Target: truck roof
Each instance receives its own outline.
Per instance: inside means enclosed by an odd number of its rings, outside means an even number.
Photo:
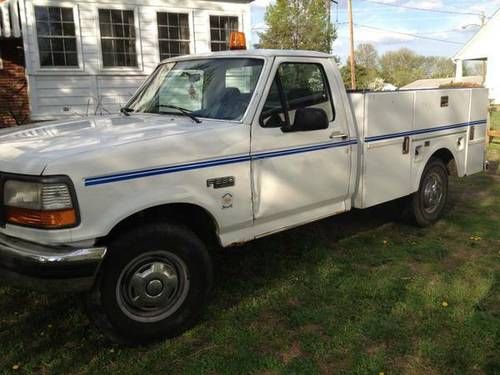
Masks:
[[[325,58],[333,58],[333,55],[321,52],[304,50],[290,50],[268,49],[252,49],[250,50],[237,50],[205,53],[186,55],[163,60],[162,62],[184,60],[188,60],[202,58],[219,57],[232,57],[236,56],[241,57],[300,57]]]

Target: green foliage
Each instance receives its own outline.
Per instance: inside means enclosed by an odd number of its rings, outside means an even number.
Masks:
[[[362,43],[357,46],[355,52],[355,56],[356,64],[363,66],[369,70],[377,71],[379,68],[379,55],[377,51],[373,45],[368,43]]]
[[[424,63],[425,62],[425,58],[408,49],[404,48],[397,51],[390,51],[385,53],[380,59],[380,63],[382,76],[386,81],[390,82],[398,87],[401,87],[418,79],[426,78]]]
[[[296,49],[321,51],[329,53],[331,49],[332,42],[336,39],[336,31],[329,19],[329,1],[321,0],[277,0],[275,4],[268,6],[265,16],[265,21],[269,27],[267,31],[259,33],[260,39],[260,47],[264,48],[279,49]]]
[[[495,130],[500,130],[500,112],[491,112],[491,128]]]
[[[456,82],[450,81],[449,83],[440,85],[439,88],[479,88],[483,87],[482,85],[472,82]]]
[[[365,67],[361,65],[356,65],[356,83],[358,89],[368,89],[369,85],[372,80],[371,72]],[[346,88],[349,89],[351,88],[351,67],[349,63],[341,67],[340,70],[343,81]]]
[[[395,51],[390,51],[380,56],[372,44],[359,44],[355,52],[355,56],[357,64],[357,85],[359,89],[368,89],[381,79],[398,87],[404,86],[419,79],[432,78],[439,78],[454,77],[455,67],[454,63],[449,58],[430,56],[423,56],[418,54],[411,50],[405,48]],[[350,78],[345,80],[346,76],[343,75],[346,86],[350,86]],[[342,70],[350,72],[349,63]]]
[[[446,78],[455,76],[455,65],[451,59],[444,57],[429,56],[424,58],[424,67],[426,76],[432,78]]]

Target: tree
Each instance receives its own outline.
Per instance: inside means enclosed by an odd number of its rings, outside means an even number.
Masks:
[[[368,43],[362,43],[357,46],[355,53],[356,64],[363,66],[370,70],[378,70],[379,66],[379,56],[377,51],[373,45]]]
[[[362,43],[357,46],[355,53],[356,66],[358,71],[362,66],[366,72],[366,76],[361,80],[357,80],[357,86],[361,89],[370,89],[370,84],[374,81],[380,76],[379,71],[379,56],[377,51],[373,45],[368,43],[364,44]]]
[[[387,52],[380,58],[380,62],[382,77],[386,82],[390,82],[398,87],[404,86],[418,79],[427,78],[425,67],[425,57],[417,54],[413,51],[405,48],[399,50]]]
[[[330,22],[328,9],[325,5],[325,0],[277,0],[275,4],[269,5],[266,11],[265,20],[269,28],[264,32],[259,34],[261,48],[314,50],[330,53],[332,43],[336,38],[336,31]]]
[[[424,66],[426,71],[426,76],[430,78],[443,78],[454,77],[455,71],[455,66],[450,58],[430,56],[425,58],[425,62]]]
[[[355,69],[356,71],[356,76],[357,88],[361,90],[364,89],[368,89],[369,85],[371,81],[368,70],[364,66],[360,65],[356,65]],[[346,89],[351,89],[351,68],[349,63],[343,66],[342,66],[340,70],[343,81]]]

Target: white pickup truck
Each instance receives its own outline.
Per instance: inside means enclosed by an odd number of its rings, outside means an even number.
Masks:
[[[214,240],[224,247],[238,244],[356,208],[365,208],[407,196],[407,213],[420,227],[436,222],[444,208],[448,193],[448,174],[464,176],[483,171],[488,95],[485,89],[457,89],[347,94],[333,56],[316,52],[257,50],[228,52],[175,58],[162,62],[118,115],[71,120],[3,130],[0,134],[0,275],[15,285],[23,285],[55,291],[70,290],[87,291],[90,317],[106,335],[119,342],[138,343],[179,335],[195,323],[207,301],[212,284],[213,272],[207,245]]]

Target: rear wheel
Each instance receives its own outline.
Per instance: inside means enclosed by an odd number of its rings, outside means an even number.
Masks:
[[[109,245],[109,253],[103,264],[96,284],[88,298],[89,317],[103,333],[114,341],[127,344],[139,344],[176,336],[181,334],[193,325],[199,317],[208,298],[212,283],[212,264],[206,248],[194,233],[183,227],[164,223],[147,225],[126,233]]]
[[[445,164],[439,159],[431,159],[425,168],[421,178],[419,190],[410,197],[408,204],[408,213],[413,222],[420,226],[424,227],[430,225],[435,222],[440,218],[445,207],[448,197],[448,174]]]

